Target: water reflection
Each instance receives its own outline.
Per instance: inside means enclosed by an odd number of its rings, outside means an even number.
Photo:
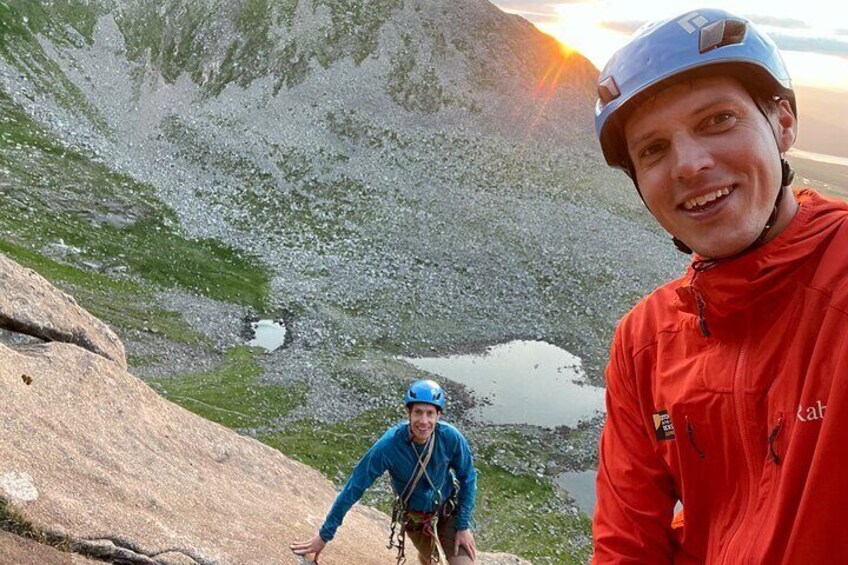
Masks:
[[[492,346],[483,355],[456,355],[438,358],[403,358],[408,362],[419,368],[464,384],[487,402],[476,413],[481,420],[496,424],[527,424],[551,427],[562,425],[575,426],[579,421],[588,419],[604,409],[604,389],[585,384],[585,375],[580,358],[549,343],[537,341],[515,341]]]
[[[554,480],[556,484],[566,490],[575,501],[580,510],[590,517],[593,516],[596,501],[595,490],[595,486],[596,470],[591,469],[583,471],[570,471],[559,474]]]
[[[248,345],[261,347],[270,352],[276,350],[285,343],[286,331],[285,325],[281,322],[273,320],[261,320],[251,323],[255,337],[247,343]]]
[[[596,504],[596,498],[595,483],[597,471],[593,469],[581,471],[570,471],[561,473],[554,478],[554,482],[560,487],[567,491],[574,500],[579,509],[591,518],[593,515]],[[679,513],[683,508],[682,502],[677,501],[674,510],[675,514]]]

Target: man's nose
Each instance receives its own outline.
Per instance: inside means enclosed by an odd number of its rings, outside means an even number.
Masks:
[[[691,135],[686,134],[682,134],[675,137],[672,144],[671,150],[674,161],[673,168],[673,175],[675,179],[684,180],[691,178],[706,169],[712,167],[714,163],[713,158],[706,145],[699,139]]]

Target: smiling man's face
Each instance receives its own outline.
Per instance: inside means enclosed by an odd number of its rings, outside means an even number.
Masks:
[[[772,212],[781,181],[780,154],[788,150],[795,141],[795,119],[788,101],[779,101],[766,118],[745,88],[732,77],[715,76],[691,79],[665,89],[638,106],[627,119],[624,130],[628,150],[642,195],[649,209],[664,229],[681,240],[701,256],[712,258],[726,257],[743,250],[757,239]],[[795,203],[791,197],[782,199],[778,223],[768,232],[767,239],[771,239],[787,225],[793,214]]]
[[[440,416],[439,410],[434,405],[423,403],[412,403],[408,408],[410,427],[414,442],[420,444],[425,443],[432,433]]]

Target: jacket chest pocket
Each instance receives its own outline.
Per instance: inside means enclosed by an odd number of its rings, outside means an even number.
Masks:
[[[700,512],[711,512],[710,507],[732,504],[730,499],[738,490],[740,466],[746,466],[739,434],[736,428],[732,397],[728,394],[707,393],[704,398],[698,398],[670,407],[670,417],[674,427],[674,440],[663,446],[663,455],[672,472],[676,491],[685,507],[697,506]]]

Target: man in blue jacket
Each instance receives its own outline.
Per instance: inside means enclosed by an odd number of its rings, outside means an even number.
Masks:
[[[470,527],[476,491],[476,474],[468,442],[455,427],[439,420],[445,406],[445,393],[437,383],[429,380],[418,380],[410,386],[405,396],[408,420],[390,428],[369,450],[359,462],[335,501],[318,533],[308,541],[293,543],[290,547],[298,555],[315,554],[315,560],[328,542],[332,540],[345,515],[379,476],[388,470],[396,496],[390,545],[397,543],[399,564],[404,554],[404,534],[412,541],[419,553],[420,564],[438,562],[453,565],[472,565],[476,558],[476,543]]]

